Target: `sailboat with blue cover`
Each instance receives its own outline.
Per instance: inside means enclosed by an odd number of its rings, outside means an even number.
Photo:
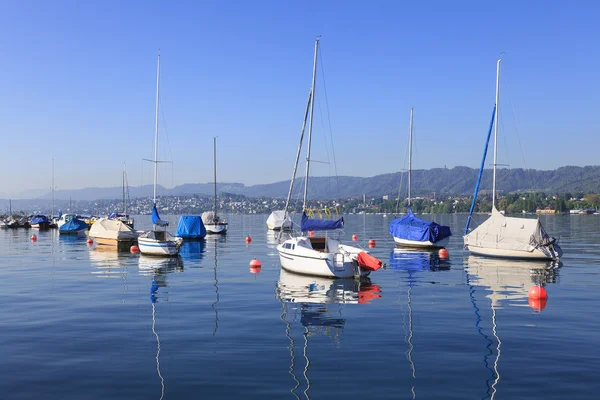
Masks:
[[[311,88],[305,114],[300,140],[285,208],[284,220],[286,219],[293,189],[307,120],[310,110],[310,118],[308,136],[304,193],[303,198],[303,213],[301,221],[301,233],[290,233],[289,238],[277,246],[280,260],[283,269],[300,274],[322,276],[336,278],[345,278],[357,276],[364,277],[381,267],[381,262],[360,248],[342,244],[339,239],[329,236],[330,232],[343,228],[344,222],[343,218],[335,220],[319,220],[310,218],[306,215],[313,119],[316,73],[319,39],[317,38],[315,45],[313,74]],[[323,233],[323,236],[304,236],[309,232]]]
[[[167,256],[178,255],[183,242],[183,238],[173,237],[166,229],[169,223],[160,218],[157,208],[157,176],[158,156],[158,138],[159,94],[160,66],[160,55],[158,56],[157,79],[156,102],[155,137],[154,160],[146,160],[154,163],[154,179],[153,202],[152,217],[153,229],[138,236],[138,246],[141,253],[146,255]]]
[[[452,234],[450,228],[447,226],[440,225],[432,221],[425,221],[418,218],[413,214],[411,207],[411,184],[412,150],[413,109],[411,109],[410,117],[409,140],[409,157],[408,180],[408,212],[405,216],[395,219],[390,223],[389,228],[390,233],[393,237],[396,245],[409,247],[424,248],[441,248],[447,245]]]

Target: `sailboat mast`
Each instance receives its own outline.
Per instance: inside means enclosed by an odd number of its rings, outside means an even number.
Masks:
[[[311,97],[311,105],[309,125],[309,129],[308,142],[306,162],[305,181],[305,185],[303,199],[303,211],[306,209],[307,203],[308,182],[310,161],[311,144],[313,123],[314,106],[315,94],[317,62],[318,48],[319,42],[319,38],[317,38],[315,44],[314,61],[312,82],[311,89],[312,96]]]
[[[495,104],[496,104],[495,114],[494,131],[494,149],[493,172],[492,205],[492,209],[496,208],[495,207],[496,195],[496,180],[497,158],[497,142],[498,132],[499,110],[499,87],[500,71],[500,67],[501,59],[498,59],[497,64],[496,90]]]
[[[303,138],[309,113],[312,95],[312,88],[310,89],[304,118],[301,133],[298,149],[294,166],[293,173],[288,194],[286,201],[284,213],[284,222],[287,216],[289,204],[291,200],[298,164],[301,153]]]
[[[52,209],[51,218],[54,218],[55,202],[55,194],[54,175],[54,157],[52,160]]]
[[[127,212],[126,207],[126,203],[125,184],[125,162],[124,164],[123,174],[122,181],[123,181],[122,183],[123,189],[122,187],[123,193],[123,211],[125,215]]]
[[[156,204],[157,190],[157,174],[158,152],[158,140],[159,118],[159,92],[160,70],[160,52],[158,55],[157,73],[156,94],[155,119],[155,137],[154,160],[154,176],[153,183],[154,187],[153,194],[153,203]]]
[[[216,160],[216,137],[214,137],[213,155],[214,173],[214,205],[213,210],[216,217],[217,203],[217,182],[216,165],[217,167]]]
[[[412,144],[413,122],[413,114],[414,108],[411,108],[410,116],[409,135],[409,152],[408,175],[408,205],[410,208],[411,202],[411,180],[412,158]]]

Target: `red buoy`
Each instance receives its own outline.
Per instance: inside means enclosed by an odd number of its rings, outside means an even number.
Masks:
[[[547,298],[543,298],[537,299],[529,298],[528,303],[531,308],[538,312],[540,312],[546,307],[547,303]]]
[[[439,250],[438,255],[440,258],[445,259],[449,257],[449,251],[444,248],[443,248]]]
[[[374,248],[376,245],[376,241],[374,239],[370,239],[368,242],[368,246],[371,248]]]
[[[140,251],[138,246],[136,245],[132,245],[130,248],[130,252],[133,254],[135,254],[139,252]]]
[[[249,236],[248,235],[245,239],[246,244],[247,243],[250,243],[252,240],[253,239]]]
[[[250,267],[253,268],[261,268],[262,264],[261,263],[258,259],[254,259],[250,261]]]
[[[543,299],[547,299],[548,296],[546,291],[543,287],[539,286],[535,286],[531,287],[528,293],[529,300],[530,299],[536,300]]]
[[[355,234],[352,235],[352,240],[355,241],[357,241],[358,240],[358,236]]]
[[[309,237],[313,237],[315,233],[313,232],[315,231],[308,231],[308,235]]]
[[[37,236],[34,234],[30,236],[30,240],[33,242],[37,241]]]
[[[89,238],[87,241],[87,243],[88,245],[92,245],[93,243],[93,239]]]

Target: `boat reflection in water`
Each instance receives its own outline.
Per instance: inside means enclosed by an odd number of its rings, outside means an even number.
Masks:
[[[408,346],[406,353],[406,358],[410,366],[413,383],[411,387],[411,395],[414,400],[416,397],[416,389],[415,385],[417,372],[416,365],[413,359],[414,348],[413,339],[414,325],[413,321],[412,294],[413,288],[417,286],[421,283],[432,283],[428,280],[426,281],[421,279],[426,271],[434,272],[439,271],[446,271],[450,269],[450,264],[447,259],[443,259],[438,256],[438,249],[429,250],[425,249],[395,248],[390,252],[390,258],[388,268],[398,273],[404,274],[399,284],[406,285],[406,310],[402,306],[403,314],[403,324],[405,340]]]
[[[137,262],[137,258],[128,253],[120,253],[111,248],[107,248],[104,246],[91,246],[88,253],[91,265],[95,267],[91,272],[94,276],[105,278],[121,278],[125,279],[127,274],[126,266],[134,266]]]
[[[381,292],[379,286],[372,284],[368,278],[359,280],[351,279],[330,279],[323,277],[300,275],[282,269],[277,283],[276,296],[282,304],[282,313],[280,317],[286,326],[285,334],[290,342],[289,348],[290,354],[290,367],[289,372],[296,385],[291,389],[291,393],[298,399],[297,390],[301,387],[301,383],[296,374],[296,352],[293,328],[300,324],[303,343],[301,352],[304,359],[303,377],[306,383],[303,393],[305,398],[309,399],[310,380],[309,375],[310,360],[308,352],[309,337],[317,335],[329,336],[338,345],[340,341],[340,334],[346,323],[346,319],[343,315],[343,304],[370,304],[371,301],[381,297]]]
[[[189,259],[198,260],[202,259],[206,250],[206,240],[187,240],[183,242],[183,243],[180,249],[180,255],[183,260]]]
[[[483,361],[485,368],[490,371],[486,382],[486,392],[483,399],[495,399],[500,379],[499,366],[502,342],[498,334],[497,310],[501,310],[506,306],[524,306],[528,305],[536,311],[540,312],[546,307],[547,299],[529,299],[527,302],[529,289],[535,285],[543,286],[547,284],[556,282],[559,269],[563,266],[561,261],[535,261],[488,258],[470,255],[466,261],[466,282],[469,289],[469,294],[476,318],[475,325],[478,333],[484,340],[486,349]],[[477,287],[485,288],[485,297],[489,302],[491,313],[491,335],[487,334],[484,329],[485,321],[490,316],[482,315],[488,307],[476,304],[483,300],[477,296]]]

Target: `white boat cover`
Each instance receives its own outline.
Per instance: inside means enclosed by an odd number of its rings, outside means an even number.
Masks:
[[[217,215],[214,211],[206,211],[202,213],[201,217],[202,221],[205,225],[208,224],[214,224],[219,222],[219,219]]]
[[[285,210],[276,210],[271,213],[267,219],[266,223],[270,229],[291,229],[292,225],[292,221],[288,213],[287,217],[284,221],[285,214]]]
[[[464,237],[464,242],[466,246],[474,246],[482,248],[498,249],[529,252],[536,248],[550,244],[552,239],[545,231],[542,225],[538,219],[526,218],[507,217],[501,214],[498,210],[494,208],[491,216],[479,226]]]
[[[136,239],[139,235],[127,225],[121,221],[105,218],[100,218],[90,227],[89,236],[92,237],[119,240],[129,240]]]

